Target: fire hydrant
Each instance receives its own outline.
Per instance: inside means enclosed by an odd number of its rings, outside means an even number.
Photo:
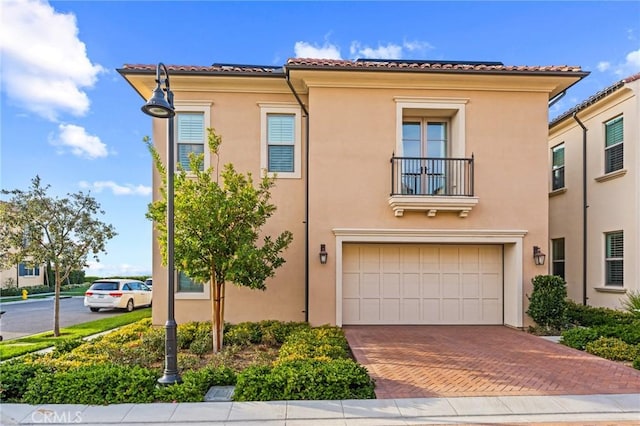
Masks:
[[[25,289],[23,289],[22,292],[22,299],[25,300],[27,299],[28,291]]]

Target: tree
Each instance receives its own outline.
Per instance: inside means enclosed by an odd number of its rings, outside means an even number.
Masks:
[[[188,174],[180,165],[174,180],[174,223],[175,229],[174,248],[176,268],[196,282],[209,283],[212,296],[212,336],[214,353],[221,351],[223,339],[225,282],[229,282],[254,289],[266,290],[265,280],[275,275],[275,270],[286,262],[279,254],[288,247],[293,237],[290,231],[284,231],[274,239],[269,236],[264,237],[261,244],[257,245],[261,232],[261,228],[277,209],[270,201],[270,190],[274,184],[274,179],[265,175],[255,187],[251,173],[243,174],[236,172],[232,164],[225,165],[220,174],[212,167],[205,170],[203,166],[204,156],[191,154]],[[145,140],[163,180],[160,199],[150,204],[147,217],[153,221],[157,230],[164,265],[167,265],[166,180],[166,169],[148,137]],[[218,157],[218,149],[223,139],[211,129],[207,129],[210,152]]]
[[[97,262],[99,253],[105,252],[105,242],[117,235],[112,225],[107,225],[96,218],[97,213],[104,214],[96,200],[88,194],[81,192],[70,194],[65,198],[52,197],[47,194],[50,185],[42,187],[40,178],[36,175],[28,191],[16,190],[2,190],[2,194],[11,196],[9,201],[0,203],[0,266],[5,267],[22,261],[31,265],[40,265],[51,262],[54,272],[55,291],[54,306],[54,336],[60,336],[59,315],[60,287],[72,271],[81,269],[87,266],[87,259],[90,253]]]

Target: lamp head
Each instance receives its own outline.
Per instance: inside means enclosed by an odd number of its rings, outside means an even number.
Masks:
[[[141,109],[144,113],[153,117],[160,118],[170,118],[175,115],[175,111],[173,107],[167,100],[163,91],[158,83],[158,86],[154,90],[152,96]]]

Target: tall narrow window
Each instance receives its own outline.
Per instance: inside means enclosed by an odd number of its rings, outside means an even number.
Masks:
[[[552,275],[560,276],[561,278],[565,279],[565,238],[559,238],[557,239],[552,239]]]
[[[295,114],[267,114],[267,126],[268,172],[286,172],[290,173],[295,171]]]
[[[605,262],[606,266],[605,279],[605,285],[616,286],[623,286],[624,282],[623,278],[624,272],[623,256],[624,254],[624,240],[623,231],[618,231],[605,234],[606,243],[605,252]]]
[[[560,189],[565,187],[565,158],[564,143],[552,148],[552,190]]]
[[[190,170],[189,157],[189,153],[200,154],[204,154],[205,139],[206,135],[205,132],[204,113],[200,112],[177,112],[176,117],[177,127],[176,131],[177,139],[177,162],[186,170]]]
[[[623,140],[623,117],[621,116],[609,121],[605,123],[605,173],[610,173],[623,168],[624,147]]]

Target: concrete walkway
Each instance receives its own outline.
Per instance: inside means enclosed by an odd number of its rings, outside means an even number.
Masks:
[[[126,404],[103,406],[69,405],[49,405],[35,406],[20,404],[1,404],[1,425],[56,425],[67,424],[102,425],[177,425],[280,425],[293,426],[374,425],[481,424],[485,425],[508,424],[634,425],[640,424],[640,394],[609,394],[603,395],[504,396],[494,397],[422,398],[375,400],[245,402]]]

